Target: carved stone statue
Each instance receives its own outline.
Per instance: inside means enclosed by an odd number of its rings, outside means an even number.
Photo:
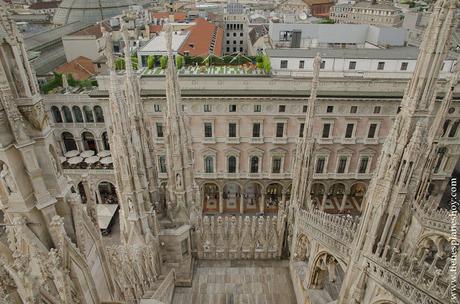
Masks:
[[[9,195],[17,192],[16,186],[14,181],[8,168],[6,164],[3,164],[2,169],[0,172],[0,177],[2,185],[5,189],[7,194]]]

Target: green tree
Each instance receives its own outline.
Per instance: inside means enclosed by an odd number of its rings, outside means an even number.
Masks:
[[[116,70],[124,70],[125,68],[125,60],[122,58],[117,58],[115,62],[115,66]]]
[[[168,62],[168,57],[166,56],[162,56],[160,59],[160,65],[161,69],[166,69]]]
[[[264,55],[263,58],[263,67],[266,74],[269,74],[271,71],[271,66],[269,57],[266,55]]]
[[[181,69],[183,67],[184,63],[184,58],[183,56],[178,54],[175,59],[176,63],[176,67],[177,69]]]
[[[149,55],[147,59],[147,66],[149,70],[150,68],[150,70],[154,68],[155,64],[155,57],[151,55]]]

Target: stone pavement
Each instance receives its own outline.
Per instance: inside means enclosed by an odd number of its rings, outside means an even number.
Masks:
[[[192,287],[181,287],[175,288],[173,300],[173,304],[295,304],[296,302],[292,284],[289,273],[287,261],[208,261],[200,260],[196,264]]]

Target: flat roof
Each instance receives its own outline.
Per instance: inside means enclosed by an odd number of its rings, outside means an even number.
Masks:
[[[184,97],[198,97],[202,96],[211,97],[224,97],[228,96],[237,97],[303,97],[308,98],[311,90],[261,90],[257,89],[251,90],[196,90],[186,89],[181,91],[181,95]],[[348,98],[354,97],[361,98],[377,98],[394,99],[401,100],[404,93],[403,91],[394,91],[390,92],[386,91],[378,92],[352,91],[354,92],[324,91],[318,91],[318,98],[326,98],[330,97],[341,98],[339,97]],[[141,92],[141,96],[146,97],[165,97],[165,90],[147,90],[143,89]],[[96,89],[89,93],[89,97],[108,97],[108,91],[104,91]],[[454,93],[454,100],[460,100],[460,93]],[[437,98],[442,98],[445,92],[438,92]]]
[[[289,49],[267,49],[266,52],[269,57],[278,58],[314,58],[318,52],[322,58],[341,58],[364,59],[390,59],[397,60],[401,59],[416,60],[418,56],[419,50],[417,47],[393,47],[386,49],[352,48],[336,48],[338,49],[330,48],[321,48],[301,49],[297,48]],[[446,59],[456,59],[456,55],[450,52]]]
[[[166,36],[166,32],[159,32],[159,35],[155,37],[150,40],[143,46],[139,50],[140,53],[162,53],[167,54],[167,49],[166,45],[167,43]],[[180,48],[189,35],[189,32],[175,31],[172,36],[172,49],[174,53],[177,53]]]

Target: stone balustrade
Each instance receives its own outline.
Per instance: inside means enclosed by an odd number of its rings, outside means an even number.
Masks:
[[[382,256],[372,254],[367,257],[368,262],[368,266],[367,270],[369,275],[383,285],[391,289],[391,292],[401,298],[404,302],[425,304],[450,303],[450,289],[448,281],[449,277],[448,273],[450,264],[446,263],[442,270],[436,267],[437,259],[435,258],[430,265],[424,261],[425,255],[421,258],[416,256],[415,249],[408,253],[387,246]]]
[[[420,222],[425,228],[429,228],[449,234],[452,226],[452,223],[449,210],[443,209],[434,209],[429,201],[425,200],[420,203],[415,202],[412,206],[414,213],[418,218]],[[457,226],[460,226],[460,221],[458,218],[457,222]]]
[[[329,248],[339,256],[347,260],[351,253],[351,248],[357,229],[359,223],[359,219],[348,216],[328,214],[316,209],[312,211],[300,210],[297,219],[299,232],[303,232],[311,237],[316,239],[325,246]]]

